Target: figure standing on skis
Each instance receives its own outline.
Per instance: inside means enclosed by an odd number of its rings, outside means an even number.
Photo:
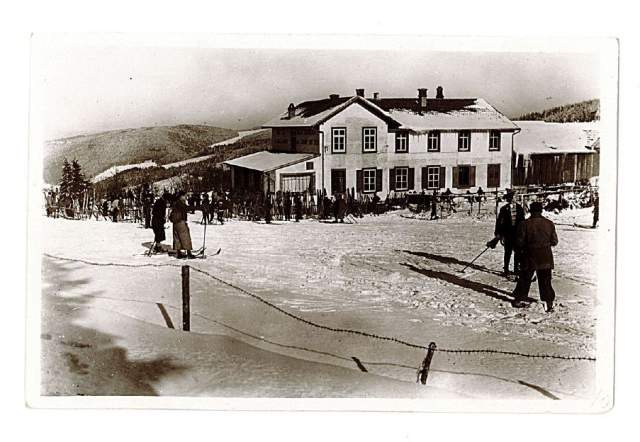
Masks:
[[[504,264],[503,271],[505,276],[509,276],[509,266],[512,252],[514,256],[514,274],[518,274],[519,270],[520,256],[520,252],[515,246],[516,235],[518,227],[525,217],[524,210],[521,205],[513,201],[514,197],[514,192],[508,189],[504,197],[507,202],[500,210],[496,220],[495,230],[494,232],[495,236],[494,240],[497,238],[504,247]]]
[[[187,214],[189,210],[186,200],[186,195],[184,191],[179,191],[171,210],[170,220],[173,224],[173,247],[177,253],[176,257],[179,259],[187,258],[192,259],[196,257],[192,254],[192,243],[189,228],[187,224]]]
[[[169,194],[165,192],[164,194],[157,198],[153,205],[151,212],[151,224],[154,234],[154,244],[155,242],[154,251],[157,252],[162,252],[162,243],[166,238],[165,231],[166,215],[167,203],[169,199]]]

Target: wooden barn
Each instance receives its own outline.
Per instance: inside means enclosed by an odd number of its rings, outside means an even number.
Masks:
[[[599,135],[597,123],[550,123],[539,121],[519,121],[515,123],[522,129],[515,138],[514,146],[512,178],[514,186],[541,185],[553,185],[585,181],[599,175],[599,156],[600,150]]]

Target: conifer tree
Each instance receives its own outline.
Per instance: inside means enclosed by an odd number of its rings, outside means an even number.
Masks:
[[[59,184],[60,188],[59,194],[61,199],[68,199],[72,198],[73,174],[72,166],[65,157],[63,164],[62,176]]]
[[[79,197],[87,190],[89,186],[89,182],[85,178],[82,172],[81,166],[75,158],[71,164],[71,195],[75,198]]]

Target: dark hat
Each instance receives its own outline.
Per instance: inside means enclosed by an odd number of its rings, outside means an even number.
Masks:
[[[530,212],[535,213],[542,213],[543,209],[542,203],[538,201],[535,201],[531,203],[529,207]]]

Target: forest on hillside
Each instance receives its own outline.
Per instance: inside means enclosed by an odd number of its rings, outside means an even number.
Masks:
[[[525,113],[514,120],[527,121],[539,121],[564,123],[569,122],[590,122],[599,120],[600,107],[599,99],[593,99],[577,103],[566,105],[556,107],[538,112]]]

